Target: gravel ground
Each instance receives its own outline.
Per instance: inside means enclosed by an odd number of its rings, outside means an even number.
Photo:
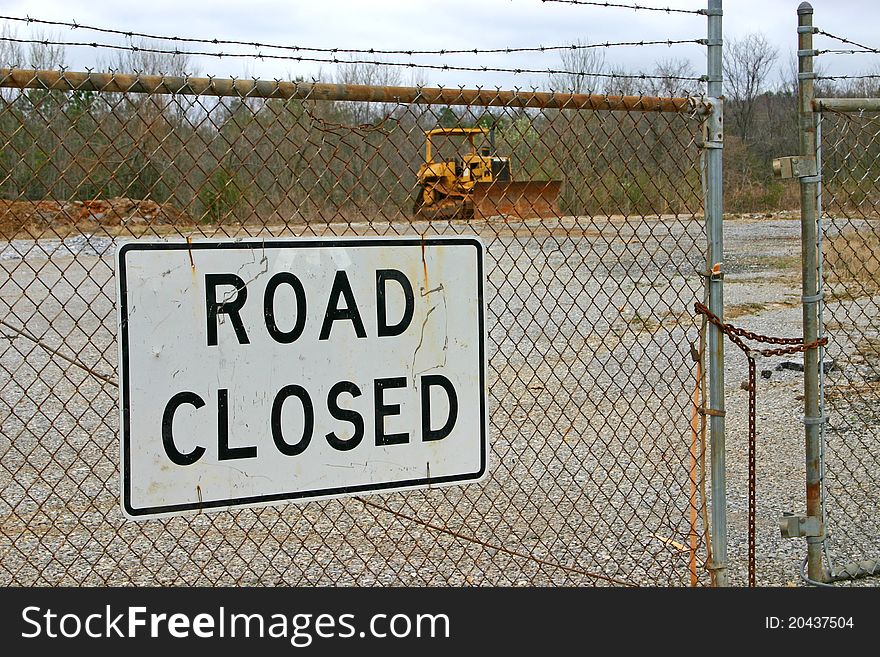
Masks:
[[[568,219],[549,227],[546,222],[451,224],[443,232],[480,233],[487,246],[490,433],[490,478],[476,485],[138,522],[124,521],[118,510],[118,444],[113,239],[96,236],[0,244],[3,316],[0,371],[3,426],[0,448],[0,585],[339,584],[374,585],[587,585],[600,584],[685,585],[689,584],[691,343],[697,335],[692,302],[701,299],[702,223],[666,217],[629,224],[621,220]],[[757,577],[760,585],[796,585],[805,542],[780,538],[776,518],[784,511],[803,512],[802,374],[775,368],[790,357],[759,361],[770,377],[758,379]],[[786,218],[745,218],[725,222],[727,261],[725,300],[731,321],[752,331],[779,336],[799,336],[799,222]],[[729,342],[726,349],[729,540],[731,582],[745,584],[747,496],[745,357]],[[706,558],[700,506],[695,523],[698,562]],[[328,233],[370,233],[369,226],[328,226]],[[385,226],[381,232],[421,233],[427,226]],[[859,486],[860,501],[877,506],[877,491]],[[698,567],[699,583],[708,584],[707,572]],[[845,469],[836,482],[846,489]]]

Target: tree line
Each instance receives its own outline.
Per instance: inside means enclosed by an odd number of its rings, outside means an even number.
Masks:
[[[31,200],[85,200],[121,196],[172,204],[195,220],[207,223],[301,221],[366,218],[396,219],[409,216],[424,150],[424,131],[442,125],[491,125],[498,153],[512,158],[514,180],[563,180],[560,210],[567,214],[699,214],[702,203],[698,118],[681,115],[412,105],[372,103],[233,98],[6,89],[0,101],[0,198]],[[758,33],[727,43],[725,55],[726,120],[725,157],[726,210],[734,212],[761,212],[797,207],[794,187],[772,179],[771,159],[798,152],[796,69],[771,84],[779,53]],[[643,80],[608,66],[598,50],[582,49],[563,53],[563,68],[595,75],[554,75],[550,87],[562,91],[679,96],[700,95],[699,83],[681,80],[697,77],[688,61],[659,61]],[[195,72],[185,57],[170,57],[141,51],[121,53],[103,69],[172,75]],[[340,65],[332,81],[350,84],[397,85],[403,83],[399,69],[361,64]],[[9,51],[10,42],[0,42],[2,62],[29,61],[34,68],[60,68],[64,63],[64,51],[36,45],[29,53]],[[873,95],[880,90],[864,83],[821,88],[824,95]]]

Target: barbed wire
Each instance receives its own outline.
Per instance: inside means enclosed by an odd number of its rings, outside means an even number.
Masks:
[[[704,82],[705,77],[663,75],[589,72],[549,68],[545,69],[513,68],[482,66],[468,66],[360,59],[344,59],[258,53],[224,53],[183,50],[171,50],[130,45],[121,45],[92,42],[68,42],[45,39],[22,39],[6,36],[0,36],[0,42],[8,42],[49,46],[80,47],[181,56],[198,56],[222,58],[236,58],[282,60],[288,61],[342,65],[356,64],[447,71],[486,72],[515,74],[564,75],[579,77],[593,77],[610,79],[667,80]]]
[[[863,52],[876,54],[880,53],[880,49],[870,47],[840,36],[835,35],[820,29],[816,29],[815,33],[849,45],[856,46],[862,50],[856,51],[832,51],[834,50],[819,51],[821,55],[822,52],[834,53],[850,53],[855,54]]]
[[[508,54],[530,52],[544,52],[619,47],[639,47],[657,45],[669,46],[687,44],[706,45],[706,39],[698,38],[675,40],[650,40],[607,42],[584,44],[565,44],[545,46],[441,49],[432,50],[414,49],[345,48],[287,45],[229,39],[171,36],[101,27],[73,22],[40,19],[27,16],[23,18],[0,15],[1,20],[68,28],[117,35],[132,39],[141,38],[157,41],[169,41],[177,43],[192,43],[216,45],[228,45],[275,49],[297,52],[341,53],[362,54],[391,54],[415,56],[424,55],[441,56],[459,54]]]
[[[875,79],[880,79],[880,74],[865,74],[861,75],[821,75],[814,78],[817,80],[852,80]]]
[[[694,10],[682,9],[667,7],[658,7],[644,6],[636,4],[627,4],[581,0],[540,0],[543,2],[552,2],[564,4],[593,6],[607,8],[622,8],[636,10],[655,11],[669,13],[680,13],[687,14],[706,15],[705,9]]]
[[[822,49],[820,50],[816,50],[816,55],[833,54],[873,54],[880,53],[880,51],[869,50],[841,49]]]

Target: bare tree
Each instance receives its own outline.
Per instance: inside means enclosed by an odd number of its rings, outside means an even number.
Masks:
[[[789,52],[786,62],[780,68],[780,79],[777,88],[777,93],[787,97],[797,97],[799,83],[798,74],[798,57],[793,52]],[[835,95],[834,81],[819,79],[816,84],[816,94],[822,96]],[[817,77],[821,78],[827,75],[826,67],[821,62],[814,58],[813,69]]]
[[[25,58],[20,44],[12,40],[17,37],[17,32],[7,24],[3,24],[2,29],[0,29],[0,65],[6,67],[15,68],[25,66]]]
[[[198,75],[200,71],[196,67],[189,53],[179,49],[177,54],[171,54],[163,52],[154,52],[163,49],[163,44],[141,39],[133,41],[131,50],[116,51],[110,60],[106,62],[99,60],[97,68],[110,70],[122,73],[136,73],[146,75],[162,75],[175,76]]]
[[[781,68],[780,79],[777,88],[777,93],[785,97],[797,97],[799,83],[798,74],[798,57],[793,53],[789,52],[786,62]]]
[[[742,38],[729,40],[724,47],[723,69],[727,97],[729,101],[736,134],[745,142],[753,122],[757,99],[764,90],[769,76],[778,56],[778,52],[761,33],[751,33]]]
[[[57,42],[61,39],[54,35],[47,35],[38,32],[34,36],[34,40],[39,43],[30,43],[30,66],[36,69],[63,69],[67,67],[67,54],[64,46],[53,42]]]
[[[655,64],[651,74],[651,90],[656,96],[672,97],[691,96],[700,95],[699,82],[695,79],[698,77],[691,62],[685,59],[673,59],[662,59]]]
[[[550,80],[551,89],[558,92],[569,93],[599,93],[604,87],[606,66],[604,50],[597,48],[586,48],[587,43],[579,39],[576,43],[575,48],[561,51],[560,58],[561,67],[564,72],[551,75]]]
[[[67,66],[66,52],[63,45],[56,44],[60,39],[57,35],[44,33],[38,30],[27,37],[31,42],[26,49],[17,40],[17,31],[4,24],[0,33],[0,65],[10,67],[28,67],[41,70],[62,69]]]
[[[844,97],[853,97],[870,98],[880,96],[880,84],[878,84],[878,78],[880,78],[880,67],[876,64],[856,75],[853,79],[846,79],[840,80],[838,84],[831,86],[832,81],[823,81],[817,90],[817,95],[821,95],[825,96],[836,95]]]
[[[347,85],[399,86],[403,83],[400,69],[383,64],[366,61],[354,61],[347,63],[341,64],[333,77],[335,83]],[[383,118],[396,108],[393,104],[381,103],[346,102],[337,103],[348,120],[356,124],[367,124]]]
[[[643,90],[639,88],[637,77],[634,76],[631,71],[621,67],[622,68],[614,68],[609,71],[609,76],[605,85],[605,90],[608,94],[626,96],[639,95]]]

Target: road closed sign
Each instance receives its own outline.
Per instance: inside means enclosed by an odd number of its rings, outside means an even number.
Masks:
[[[122,508],[128,517],[141,518],[377,492],[469,483],[480,480],[487,471],[487,433],[483,247],[477,239],[463,237],[437,238],[363,238],[127,243],[117,249]]]

